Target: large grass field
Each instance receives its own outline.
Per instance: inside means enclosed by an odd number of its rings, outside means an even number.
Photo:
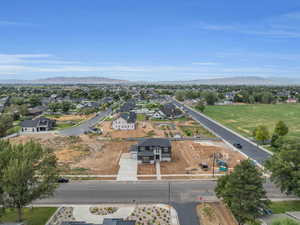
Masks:
[[[300,137],[300,104],[273,104],[269,105],[259,104],[254,105],[236,105],[214,106],[207,106],[204,112],[205,114],[218,121],[224,125],[232,129],[245,136],[250,137],[252,136],[252,132],[257,125],[266,125],[272,133],[276,123],[280,120],[284,121],[289,127],[290,131],[288,135],[290,137]]]
[[[24,220],[26,221],[26,225],[45,225],[46,223],[54,213],[57,209],[58,208],[50,207],[38,207],[36,208],[31,209],[29,208],[24,208],[23,212],[24,216]],[[3,222],[16,222],[17,220],[17,215],[15,210],[7,210],[3,217],[0,217],[0,223]]]

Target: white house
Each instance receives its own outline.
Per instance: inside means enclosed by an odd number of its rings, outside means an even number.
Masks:
[[[116,130],[134,130],[136,127],[136,113],[132,112],[128,113],[121,113],[118,117],[118,118],[113,121],[112,124],[112,128]]]
[[[158,119],[162,119],[166,117],[164,113],[159,110],[157,110],[152,114],[152,118]]]

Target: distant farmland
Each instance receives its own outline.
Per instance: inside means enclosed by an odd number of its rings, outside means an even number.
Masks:
[[[252,136],[252,132],[254,128],[258,125],[266,125],[272,133],[276,123],[280,120],[284,121],[290,128],[289,137],[300,137],[300,104],[281,104],[271,105],[257,104],[255,105],[237,105],[215,106],[207,106],[205,110],[205,114],[218,121],[224,125],[234,130],[243,135],[248,137]]]

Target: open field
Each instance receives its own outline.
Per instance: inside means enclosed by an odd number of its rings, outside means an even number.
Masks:
[[[252,132],[257,125],[265,125],[269,128],[270,132],[274,129],[276,123],[280,120],[284,121],[289,127],[290,131],[288,135],[290,137],[300,137],[300,104],[279,104],[273,105],[257,104],[255,105],[238,105],[216,106],[207,106],[205,110],[205,114],[218,121],[224,125],[234,130],[243,135],[248,137],[252,136]]]
[[[135,130],[128,130],[124,131],[120,130],[115,130],[111,128],[111,121],[105,121],[99,126],[103,132],[102,136],[104,137],[116,139],[117,138],[128,138],[151,137],[173,137],[179,135],[182,137],[191,137],[195,136],[206,137],[214,137],[213,135],[200,125],[196,122],[192,120],[187,120],[183,121],[138,121],[137,126]]]
[[[223,204],[219,202],[215,202],[211,203],[204,203],[197,205],[197,214],[200,220],[200,224],[207,225],[218,225],[222,224],[227,225],[237,225],[237,223],[234,217],[229,209]]]
[[[26,208],[23,209],[24,219],[26,221],[26,225],[43,225],[47,222],[57,209],[58,208],[50,207],[40,207],[36,208],[32,208],[34,209]],[[6,213],[3,217],[0,217],[0,221],[5,222],[16,222],[17,220],[17,214],[15,210],[8,209]]]
[[[62,173],[67,174],[91,174],[112,175],[117,174],[119,167],[119,160],[122,153],[128,152],[129,148],[136,142],[122,141],[107,141],[99,139],[99,137],[95,136],[82,135],[79,137],[66,137],[50,134],[45,135],[41,134],[36,134],[32,135],[25,135],[10,139],[14,143],[23,143],[32,139],[40,143],[45,147],[49,147],[55,150],[55,154],[58,159],[59,164],[62,169]]]

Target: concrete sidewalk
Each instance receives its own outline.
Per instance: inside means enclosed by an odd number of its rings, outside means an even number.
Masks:
[[[137,160],[132,158],[130,153],[123,153],[122,155],[119,163],[120,167],[118,172],[117,179],[119,181],[137,181]]]
[[[83,221],[96,224],[103,223],[104,218],[112,218],[121,219],[119,218],[125,219],[133,212],[135,207],[130,205],[126,206],[123,206],[119,208],[118,209],[115,213],[110,214],[101,216],[102,215],[95,215],[90,212],[90,207],[92,206],[75,206],[73,209],[73,215],[77,222],[78,221]]]

